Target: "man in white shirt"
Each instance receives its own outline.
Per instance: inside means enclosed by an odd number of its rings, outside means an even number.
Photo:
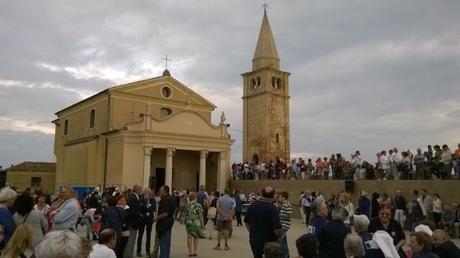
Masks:
[[[391,174],[390,161],[386,155],[386,151],[382,151],[381,153],[380,160],[381,165],[384,172],[384,179],[387,179],[390,175]]]
[[[115,252],[113,250],[116,246],[117,241],[116,236],[116,232],[112,229],[108,228],[106,229],[105,229],[100,233],[99,238],[98,244],[95,244],[91,253],[90,254],[89,258],[116,258]]]
[[[389,159],[390,159],[392,174],[394,179],[399,179],[399,171],[398,167],[401,161],[401,156],[398,152],[398,150],[397,148],[393,148],[393,152],[392,154],[390,149],[390,155]]]

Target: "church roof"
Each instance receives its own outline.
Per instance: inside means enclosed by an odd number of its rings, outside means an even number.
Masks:
[[[56,163],[52,162],[34,162],[26,161],[19,164],[18,164],[6,169],[8,171],[33,172],[55,172],[56,170]]]
[[[89,100],[101,95],[107,94],[111,91],[131,87],[135,87],[135,85],[142,83],[155,81],[161,79],[171,80],[191,94],[214,109],[218,107],[211,102],[183,84],[171,76],[170,72],[166,69],[161,76],[159,76],[147,79],[120,85],[110,87],[82,100],[56,112],[55,115],[58,115],[64,111],[79,105]]]
[[[264,10],[264,14],[256,47],[253,59],[253,69],[255,70],[262,67],[267,66],[267,61],[269,61],[270,66],[274,64],[276,67],[277,61],[279,67],[279,58],[275,42],[270,25],[267,14],[266,10]],[[256,62],[261,60],[266,62]]]

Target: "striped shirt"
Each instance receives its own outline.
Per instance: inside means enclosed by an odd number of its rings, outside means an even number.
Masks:
[[[285,201],[282,205],[279,213],[281,225],[282,225],[282,229],[287,230],[285,231],[289,230],[291,223],[292,208],[291,204],[287,201]]]

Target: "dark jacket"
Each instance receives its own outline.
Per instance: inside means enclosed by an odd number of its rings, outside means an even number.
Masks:
[[[343,221],[337,220],[333,220],[326,223],[322,224],[318,233],[317,234],[317,238],[319,241],[319,258],[346,258],[344,250],[344,240],[349,232],[350,234],[350,228],[346,227]]]
[[[460,251],[458,247],[451,241],[447,241],[434,248],[433,251],[436,254],[441,258],[459,258],[460,256]]]
[[[440,258],[439,256],[431,252],[427,251],[420,251],[422,252],[415,253],[413,257],[414,258]]]
[[[123,229],[123,224],[127,222],[127,211],[119,207],[113,206],[108,206],[105,210],[102,216],[102,222],[109,228],[110,228],[114,229],[117,233],[117,237],[120,237]]]
[[[371,214],[370,213],[371,204],[370,200],[366,197],[365,196],[361,196],[359,199],[359,207],[358,209],[359,213],[365,215],[369,218]]]
[[[145,198],[146,197],[141,197],[139,201],[140,203],[140,213],[142,214],[142,218],[141,223],[148,224],[153,224],[154,213],[156,210],[156,202],[154,198],[149,197]]]
[[[133,192],[132,192],[128,194],[127,199],[127,203],[129,207],[128,212],[128,224],[130,228],[135,229],[139,229],[142,216],[140,204],[140,201],[137,195]]]
[[[165,213],[167,214],[167,217],[157,221],[156,228],[156,232],[158,235],[160,237],[171,229],[174,223],[174,213],[176,208],[174,198],[169,195],[163,198],[162,198],[159,204],[158,213],[158,215]]]

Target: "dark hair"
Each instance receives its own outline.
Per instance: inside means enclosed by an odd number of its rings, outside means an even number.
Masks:
[[[34,203],[33,199],[29,194],[25,193],[24,193],[16,197],[13,206],[16,212],[23,216],[24,216],[29,213],[32,209],[34,205]]]
[[[107,199],[107,202],[108,206],[116,206],[118,201],[118,195],[117,197],[111,196]]]
[[[262,197],[267,198],[274,198],[275,191],[272,187],[272,190],[268,192],[266,190],[267,187],[265,187],[262,191]]]
[[[276,258],[283,257],[283,253],[282,248],[280,244],[276,242],[266,242],[263,249],[265,256],[263,257],[268,258]]]
[[[170,189],[168,185],[164,185],[162,186],[165,192],[169,193],[170,191]]]
[[[107,228],[103,230],[102,231],[101,233],[100,231],[98,243],[100,244],[104,244],[109,242],[110,241],[114,239],[116,239],[116,233],[113,229],[109,228]]]
[[[298,254],[304,258],[314,258],[318,257],[318,251],[319,245],[318,241],[314,235],[309,234],[305,234],[301,236],[296,240],[296,246]]]
[[[278,194],[287,200],[289,197],[289,193],[287,191],[283,191]]]

